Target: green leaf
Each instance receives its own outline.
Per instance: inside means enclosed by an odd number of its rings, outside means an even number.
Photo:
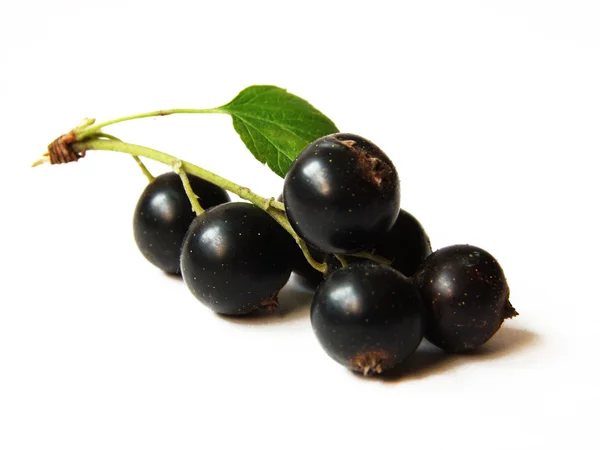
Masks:
[[[224,112],[232,116],[234,128],[250,151],[260,162],[265,163],[279,176],[284,177],[290,166],[297,156],[308,144],[321,137],[338,131],[334,123],[323,114],[306,101],[299,97],[289,93],[284,89],[275,86],[257,85],[248,87],[239,93],[231,102],[219,108],[219,112]]]

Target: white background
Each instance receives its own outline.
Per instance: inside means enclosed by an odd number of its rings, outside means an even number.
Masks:
[[[0,449],[432,448],[467,449],[597,448],[599,301],[598,280],[598,153],[600,145],[600,9],[597,1],[499,1],[343,2],[119,1],[5,1],[0,8],[0,262]],[[281,296],[281,311],[270,318],[223,319],[196,302],[179,280],[164,275],[145,261],[132,241],[132,210],[146,181],[128,156],[94,152],[77,164],[29,169],[51,140],[75,126],[84,116],[105,119],[166,107],[218,107],[250,84],[277,84],[310,101],[335,121],[341,130],[365,135],[385,150],[395,161],[402,181],[402,205],[424,224],[435,248],[462,242],[482,246],[498,258],[509,280],[512,302],[522,315],[508,322],[479,355],[447,358],[424,343],[399,380],[366,379],[353,375],[327,357],[312,334],[308,314],[309,294],[291,283]],[[204,166],[270,197],[279,194],[283,182],[253,159],[234,132],[227,116],[172,117],[127,123],[106,129],[123,139],[161,149]]]

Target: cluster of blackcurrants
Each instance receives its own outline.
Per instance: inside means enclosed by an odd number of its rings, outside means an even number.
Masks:
[[[161,175],[146,187],[137,205],[134,220],[134,234],[138,246],[148,260],[166,272],[181,273],[188,288],[201,302],[220,314],[239,315],[277,306],[277,295],[293,271],[316,290],[311,308],[311,322],[320,344],[333,359],[352,370],[366,375],[380,373],[400,364],[415,351],[424,337],[437,346],[449,352],[465,352],[481,346],[495,334],[504,320],[517,314],[509,301],[509,289],[502,268],[488,252],[470,245],[457,245],[432,251],[429,239],[420,223],[400,207],[400,184],[396,169],[388,157],[373,143],[357,135],[337,133],[317,140],[305,148],[292,165],[285,178],[282,197],[287,217],[294,231],[307,245],[313,259],[326,265],[325,274],[314,269],[290,235],[267,212],[250,203],[232,202],[224,190],[197,177],[189,176],[190,183],[205,212],[195,217],[180,178],[175,172]]]

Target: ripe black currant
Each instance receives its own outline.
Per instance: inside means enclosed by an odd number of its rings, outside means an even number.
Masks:
[[[330,356],[339,363],[350,369],[367,375],[382,372],[404,361],[417,348],[423,337],[424,327],[423,307],[417,290],[405,276],[391,267],[370,262],[357,262],[331,272],[319,286],[316,291],[311,309],[311,320],[313,329],[321,345]]]
[[[430,241],[423,228],[414,216],[403,210],[401,210],[396,221],[391,230],[387,232],[374,248],[371,252],[376,255],[381,256],[392,261],[391,267],[399,271],[404,275],[408,277],[412,276],[424,260],[431,252],[431,246]],[[331,270],[341,267],[341,263],[332,255],[327,255],[326,261]],[[347,262],[353,262],[362,260],[363,259],[351,256],[346,256]]]
[[[401,210],[393,226],[375,246],[373,252],[392,261],[391,266],[406,276],[411,277],[415,272],[423,261],[432,251],[430,241],[424,229],[417,219],[406,211]]]
[[[414,275],[414,282],[420,292],[427,313],[426,338],[435,345],[449,352],[465,352],[481,346],[495,334],[505,319],[518,315],[509,301],[509,288],[502,268],[493,256],[481,248],[469,245],[455,245],[439,249],[428,257]]]
[[[287,215],[294,230],[309,244],[326,253],[349,254],[372,247],[381,236],[391,228],[398,215],[400,206],[400,184],[395,167],[386,155],[371,142],[357,135],[338,133],[318,139],[305,148],[292,165],[285,178],[283,192]]]
[[[139,199],[134,213],[133,224],[134,235],[137,246],[144,256],[154,265],[166,272],[174,274],[180,273],[180,251],[183,239],[195,215],[186,194],[180,177],[175,173],[171,172],[160,175],[152,182],[146,186]],[[230,197],[225,190],[211,183],[192,175],[188,175],[189,181],[203,208],[207,208],[230,201]]]
[[[273,308],[277,306],[277,294],[287,281],[291,272],[289,235],[264,211],[249,203],[234,202],[214,207],[194,219],[184,240],[181,253],[181,266],[183,278],[187,286],[197,299],[218,313],[230,315],[240,315],[249,313],[260,308]]]

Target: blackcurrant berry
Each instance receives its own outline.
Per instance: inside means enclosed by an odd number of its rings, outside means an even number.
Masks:
[[[386,258],[392,261],[391,266],[406,276],[411,277],[415,272],[423,261],[432,251],[430,241],[425,231],[422,226],[414,216],[403,210],[401,210],[393,226],[377,244],[374,248],[373,253]]]
[[[195,215],[185,191],[180,177],[176,173],[170,172],[159,176],[145,188],[140,197],[136,206],[133,221],[133,227],[136,244],[146,259],[159,268],[166,272],[174,274],[180,273],[180,251],[183,239]],[[192,175],[188,175],[190,183],[202,206],[207,208],[230,201],[230,197],[225,190],[211,183]]]
[[[277,306],[277,293],[286,284],[291,272],[289,235],[264,211],[249,203],[234,202],[214,207],[194,219],[184,240],[181,253],[181,265],[183,278],[187,286],[197,299],[218,313],[230,315],[239,315],[249,313],[260,308],[273,308]]]
[[[349,254],[372,247],[381,236],[391,228],[398,215],[400,206],[400,184],[395,167],[386,155],[371,142],[357,135],[338,133],[318,139],[305,148],[292,165],[285,178],[283,193],[287,216],[294,230],[309,244],[326,253]]]
[[[475,349],[490,339],[497,331],[505,319],[518,315],[509,301],[509,288],[503,270],[494,257],[481,248],[469,245],[455,245],[437,250],[427,258],[414,276],[414,282],[420,292],[427,313],[426,337],[430,342],[449,352],[463,352]]]
[[[370,262],[357,262],[331,272],[319,286],[316,291],[311,309],[311,320],[313,329],[321,345],[330,356],[339,363],[350,369],[367,375],[382,372],[404,361],[417,348],[423,337],[424,321],[422,304],[417,290],[405,276],[391,267]]]
[[[389,230],[370,252],[376,255],[381,256],[392,261],[391,267],[399,271],[404,275],[408,277],[412,276],[424,260],[431,252],[431,246],[430,241],[423,228],[414,216],[403,210],[401,210],[399,215],[391,230]],[[341,263],[332,255],[327,255],[326,261],[331,270],[337,268],[341,267]],[[363,259],[351,256],[346,256],[347,262],[355,262]]]

